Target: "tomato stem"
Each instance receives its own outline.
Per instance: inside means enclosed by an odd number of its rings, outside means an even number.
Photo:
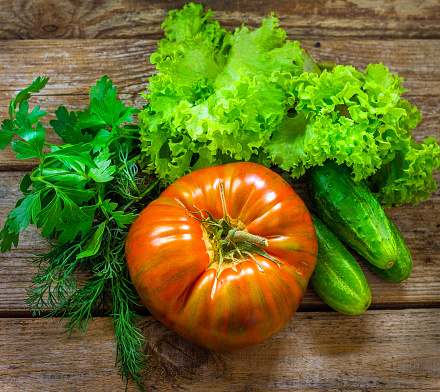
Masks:
[[[256,235],[250,233],[242,230],[238,230],[236,227],[228,232],[226,239],[229,242],[249,242],[258,245],[266,247],[268,246],[268,241],[266,238]]]
[[[221,200],[223,212],[223,219],[225,219],[229,224],[228,217],[229,217],[226,206],[225,193],[225,189],[223,181],[220,181],[219,185],[219,189]]]

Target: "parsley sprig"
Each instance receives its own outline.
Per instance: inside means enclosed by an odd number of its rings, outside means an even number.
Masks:
[[[84,111],[69,111],[62,105],[55,112],[56,118],[49,123],[61,139],[61,144],[46,143],[46,130],[40,119],[47,114],[38,106],[30,111],[28,101],[32,93],[39,93],[45,86],[49,78],[38,78],[11,101],[9,108],[9,119],[3,120],[0,135],[0,149],[4,149],[10,144],[18,159],[37,159],[40,163],[21,180],[20,189],[23,195],[9,214],[0,235],[2,253],[18,245],[20,233],[32,224],[41,230],[40,235],[48,240],[50,249],[47,253],[36,256],[31,262],[38,266],[38,271],[28,292],[28,303],[34,315],[49,311],[48,316],[61,315],[69,334],[75,330],[86,333],[87,323],[95,315],[107,315],[113,317],[117,353],[116,360],[121,376],[127,380],[132,377],[142,391],[140,374],[144,366],[142,349],[143,341],[141,330],[137,325],[138,317],[136,310],[139,299],[130,279],[126,264],[124,247],[128,229],[140,210],[158,195],[158,182],[150,177],[138,176],[136,163],[140,155],[139,127],[132,123],[132,116],[140,112],[117,99],[117,89],[105,74],[90,90],[90,103]]]

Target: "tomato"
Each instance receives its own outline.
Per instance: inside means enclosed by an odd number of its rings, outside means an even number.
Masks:
[[[201,346],[217,351],[235,351],[251,347],[266,339],[284,327],[297,309],[304,295],[317,258],[317,242],[314,228],[308,209],[302,200],[282,177],[265,167],[255,163],[241,162],[199,169],[177,180],[168,187],[159,198],[149,204],[130,228],[126,242],[126,257],[132,281],[144,305],[160,321],[183,337]]]

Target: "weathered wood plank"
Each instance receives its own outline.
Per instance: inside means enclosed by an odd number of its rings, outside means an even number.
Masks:
[[[145,91],[149,78],[156,69],[149,63],[149,57],[156,47],[156,41],[127,40],[56,40],[23,41],[18,49],[13,41],[0,41],[0,53],[6,53],[0,59],[0,69],[5,76],[0,80],[0,119],[7,117],[8,103],[22,89],[26,87],[38,76],[47,76],[51,78],[45,89],[30,101],[35,105],[40,104],[49,114],[43,121],[48,126],[55,109],[60,105],[65,105],[70,110],[83,109],[87,103],[89,89],[104,74],[108,74],[119,88],[121,100],[140,109],[145,102],[140,93]],[[362,71],[370,62],[387,64],[392,71],[404,78],[404,86],[408,89],[404,97],[422,110],[422,120],[414,134],[414,138],[419,141],[430,136],[440,137],[439,117],[440,99],[440,59],[437,54],[440,50],[440,43],[426,40],[412,41],[405,40],[393,41],[323,41],[317,49],[311,40],[301,42],[303,46],[319,61],[335,61],[342,64],[352,64]],[[23,170],[35,166],[36,161],[29,160],[21,161],[14,160],[14,153],[8,149],[0,153],[0,170]],[[56,140],[56,135],[48,133],[48,141],[52,142]],[[22,59],[24,51],[27,55],[26,60]]]
[[[44,95],[63,94],[88,94],[90,87],[105,74],[109,74],[119,88],[120,93],[128,92],[137,95],[144,89],[148,78],[155,69],[150,63],[149,58],[151,54],[157,47],[156,41],[119,39],[121,40],[54,40],[20,41],[19,47],[14,40],[0,41],[0,69],[2,69],[3,77],[0,87],[1,93],[8,91],[16,92],[25,87],[38,76],[50,77],[51,81],[44,90]]]
[[[274,12],[289,35],[302,39],[307,38],[313,39],[358,37],[365,38],[438,38],[440,34],[438,27],[440,22],[440,4],[435,0],[416,2],[409,0],[393,2],[383,0],[373,1],[363,1],[348,0],[334,1],[312,0],[305,2],[286,2],[274,0],[258,1],[207,0],[203,2],[205,9],[212,9],[215,17],[225,29],[232,30],[244,23],[253,27],[259,26],[262,19]],[[188,1],[182,0],[165,2],[160,0],[140,1],[131,0],[123,2],[112,0],[98,3],[93,1],[83,2],[36,0],[3,0],[0,6],[0,39],[106,38],[158,38],[162,36],[160,26],[170,10],[183,7]]]
[[[284,329],[256,347],[237,353],[216,353],[197,347],[174,334],[152,317],[144,317],[141,325],[147,341],[145,353],[150,355],[143,378],[144,387],[149,391],[233,392],[240,391],[351,391],[356,392],[376,390],[387,391],[438,391],[440,387],[440,341],[437,336],[440,326],[440,309],[419,310],[368,311],[360,316],[347,316],[325,312],[297,313]],[[110,319],[98,318],[88,327],[88,333],[79,338],[67,339],[66,335],[61,335],[62,325],[55,319],[0,319],[0,389],[5,392],[44,390],[50,392],[104,390],[111,392],[124,391],[124,384],[118,377],[114,364],[115,349]],[[133,392],[137,389],[131,382],[128,391]]]
[[[108,318],[98,318],[89,324],[88,332],[80,337],[75,332],[69,340],[66,334],[62,334],[63,328],[58,319],[0,319],[0,354],[2,358],[0,362],[0,390],[6,392],[27,391],[31,392],[38,391],[82,391],[124,391],[125,382],[120,379],[117,370],[114,366],[116,353],[113,334],[113,327]],[[135,384],[131,381],[129,391],[136,391]]]
[[[375,275],[361,262],[361,265],[370,284],[373,298],[371,309],[414,307],[440,307],[440,190],[437,190],[430,199],[416,206],[408,205],[386,210],[401,230],[408,243],[414,262],[414,267],[411,277],[405,282],[398,284],[385,282]],[[32,226],[21,235],[18,248],[0,256],[0,316],[23,315],[29,315],[29,310],[26,302],[27,295],[26,290],[32,282],[32,278],[37,272],[37,268],[26,261],[32,258],[35,253],[44,253],[47,248],[44,240],[40,238],[36,229]],[[14,205],[20,194],[18,186],[24,172],[2,172],[0,176],[0,227],[2,227],[9,211]],[[300,311],[323,309],[329,309],[313,290],[310,286],[300,306]],[[305,187],[303,181],[299,180],[291,184],[303,200],[309,204]],[[440,184],[440,173],[436,173],[436,180]]]
[[[149,63],[150,55],[157,49],[157,41],[151,40],[121,39],[101,40],[50,40],[20,41],[18,48],[14,40],[0,41],[0,53],[4,54],[0,59],[0,67],[3,73],[0,90],[5,98],[25,87],[38,75],[51,77],[51,81],[44,90],[43,95],[64,94],[87,94],[91,85],[104,74],[108,74],[119,87],[119,93],[128,93],[136,95],[145,90],[148,79],[155,70],[155,66]],[[300,44],[318,61],[334,61],[339,64],[350,64],[363,71],[369,63],[384,63],[392,71],[405,79],[404,85],[411,95],[438,95],[440,80],[439,62],[440,42],[431,40],[327,40],[321,40],[318,48],[313,40],[303,39]]]
[[[197,348],[151,319],[146,320],[144,331],[148,343],[146,353],[153,354],[144,379],[146,385],[161,391],[175,390],[196,392],[209,390],[213,392],[258,391],[363,391],[380,390],[409,391],[438,390],[440,386],[440,355],[438,334],[440,309],[426,310],[380,311],[368,311],[360,316],[347,316],[325,313],[297,313],[283,330],[258,346],[235,354],[218,354]]]

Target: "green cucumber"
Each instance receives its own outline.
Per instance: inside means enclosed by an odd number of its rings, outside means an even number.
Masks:
[[[358,263],[352,255],[332,232],[313,214],[311,214],[315,228],[318,244],[318,257],[314,272],[311,277],[310,282],[314,290],[321,298],[326,303],[335,310],[342,313],[350,315],[357,315],[362,313],[370,306],[372,298],[369,285],[361,268]]]
[[[390,268],[395,262],[397,258],[397,247],[394,234],[386,214],[374,195],[364,181],[355,182],[348,167],[344,164],[340,165],[333,161],[328,160],[321,166],[314,166],[306,171],[306,183],[311,204],[317,215],[333,232],[339,239],[347,244],[372,264],[379,268],[384,269]]]
[[[372,264],[365,260],[366,265],[374,272],[383,279],[389,282],[395,283],[399,283],[404,281],[409,278],[411,273],[413,264],[411,255],[409,249],[405,240],[402,234],[394,222],[390,218],[390,223],[393,229],[395,236],[398,251],[397,256],[397,260],[391,268],[387,269],[382,269],[378,268]]]

